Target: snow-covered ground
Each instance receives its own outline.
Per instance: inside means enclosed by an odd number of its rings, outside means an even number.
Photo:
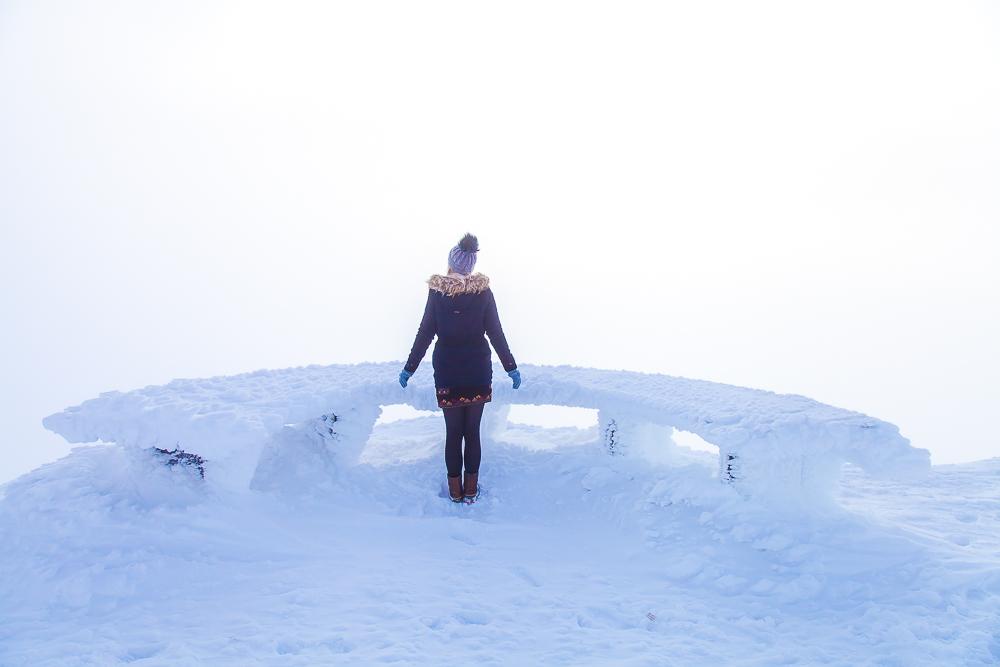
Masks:
[[[163,466],[145,450],[106,445],[84,447],[5,486],[0,511],[0,661],[4,665],[210,665],[441,664],[452,659],[462,664],[803,665],[990,665],[1000,661],[1000,460],[935,468],[917,483],[875,481],[849,465],[836,493],[839,506],[802,510],[758,505],[718,482],[715,456],[666,444],[660,456],[610,457],[597,445],[598,429],[546,429],[510,423],[503,437],[486,441],[482,474],[485,495],[477,505],[457,505],[440,497],[443,466],[440,417],[423,417],[377,425],[356,466],[338,472],[333,485],[298,497],[214,488],[191,468]]]
[[[893,424],[800,397],[658,375],[566,367],[525,366],[526,384],[517,392],[499,383],[484,419],[483,497],[475,505],[454,504],[444,496],[443,419],[411,411],[434,406],[428,372],[405,390],[394,384],[395,362],[264,371],[227,378],[184,380],[123,394],[111,392],[46,419],[47,425],[76,443],[101,438],[115,443],[85,446],[0,488],[0,665],[365,665],[379,663],[713,665],[990,665],[1000,661],[1000,460],[928,468],[926,451],[913,448]],[[597,421],[590,427],[540,428],[507,418],[515,402],[585,407]],[[378,420],[381,405],[409,403],[412,419]]]

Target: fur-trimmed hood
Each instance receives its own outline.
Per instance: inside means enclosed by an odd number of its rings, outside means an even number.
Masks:
[[[438,291],[447,296],[453,296],[466,293],[479,293],[485,291],[489,286],[489,278],[484,274],[476,272],[467,276],[454,272],[450,272],[446,275],[434,274],[426,281],[431,289]]]

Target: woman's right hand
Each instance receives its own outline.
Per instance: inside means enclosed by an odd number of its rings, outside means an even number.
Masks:
[[[404,369],[400,372],[399,377],[399,383],[404,389],[407,385],[408,379],[414,374]]]

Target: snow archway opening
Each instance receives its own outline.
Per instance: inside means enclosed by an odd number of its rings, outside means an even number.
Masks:
[[[419,410],[408,404],[404,403],[395,403],[397,404],[381,405],[379,407],[381,411],[374,425],[377,427],[383,424],[419,419],[425,417],[436,417],[440,416],[438,412],[426,410]]]
[[[718,446],[705,440],[693,432],[682,430],[670,425],[646,421],[635,421],[627,419],[605,417],[599,424],[599,440],[605,452],[613,457],[623,457],[638,460],[655,467],[673,468],[691,465],[697,465],[711,471],[713,477],[718,475],[720,456],[720,450]]]
[[[710,469],[715,477],[719,468],[719,447],[708,442],[696,434],[669,426],[646,423],[635,429],[629,449],[630,454],[657,466],[674,467],[697,465]]]
[[[552,404],[510,404],[498,406],[499,418],[489,420],[493,426],[489,434],[498,441],[532,450],[550,450],[563,447],[594,445],[598,437],[598,409]]]
[[[705,440],[693,432],[673,428],[672,439],[677,446],[695,452],[702,452],[710,454],[717,457],[719,453],[719,447]]]
[[[512,404],[507,419],[508,423],[535,426],[545,428],[565,428],[572,427],[580,429],[596,428],[598,421],[598,409],[549,404]]]
[[[380,412],[359,454],[358,464],[383,465],[404,464],[423,459],[438,453],[444,433],[444,423],[439,411],[422,410],[405,403],[379,404]]]

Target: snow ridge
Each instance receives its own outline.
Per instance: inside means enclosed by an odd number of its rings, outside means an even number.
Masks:
[[[129,447],[178,449],[204,457],[216,482],[243,489],[253,480],[275,488],[298,488],[327,479],[317,472],[355,464],[383,405],[405,403],[418,409],[436,410],[432,375],[427,368],[415,375],[405,390],[395,380],[401,361],[379,363],[342,364],[259,371],[233,376],[178,380],[129,392],[109,392],[43,419],[45,427],[72,442],[111,441]],[[660,374],[568,366],[521,365],[525,382],[516,392],[504,381],[494,383],[493,404],[549,404],[598,409],[600,432],[614,431],[614,454],[627,454],[629,447],[655,436],[648,426],[669,427],[692,432],[719,448],[719,475],[746,496],[777,500],[830,500],[843,463],[854,463],[870,474],[883,477],[911,476],[929,470],[929,452],[912,447],[895,425],[855,412],[830,406],[808,398]],[[320,416],[337,420],[329,438],[318,438],[308,432]],[[486,430],[504,427],[495,415]],[[287,469],[290,464],[303,471],[299,477]],[[496,364],[494,377],[503,377],[502,369]],[[284,483],[274,479],[281,467]]]

